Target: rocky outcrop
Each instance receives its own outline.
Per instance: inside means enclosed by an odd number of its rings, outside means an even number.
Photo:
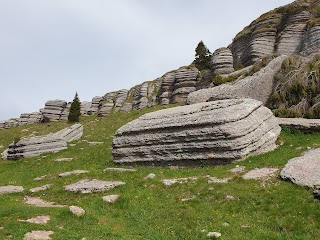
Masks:
[[[114,111],[117,112],[120,110],[124,102],[126,101],[128,94],[129,91],[125,89],[123,89],[118,91],[114,98]]]
[[[57,120],[61,120],[62,116],[63,113],[67,106],[67,102],[63,100],[50,100],[45,103],[45,107],[42,109],[40,109],[41,114],[42,112],[43,117],[53,121]]]
[[[253,75],[237,81],[231,84],[225,84],[214,87],[213,88],[203,89],[190,93],[187,100],[187,104],[192,104],[202,102],[213,101],[222,99],[245,98],[250,98],[255,99],[261,101],[265,104],[273,91],[273,81],[275,73],[279,71],[282,63],[286,56],[279,56],[271,61],[266,67],[262,69],[258,72]]]
[[[28,113],[24,113],[19,116],[21,117],[17,119],[19,125],[24,125],[31,124],[39,122],[41,122],[43,118],[42,114],[39,112],[34,112],[30,114]]]
[[[81,138],[83,131],[83,126],[80,124],[76,124],[68,128],[64,129],[54,134],[50,134],[45,136],[37,137],[33,137],[25,139],[20,140],[19,142],[10,144],[7,152],[6,159],[11,160],[16,160],[25,157],[31,157],[40,155],[44,153],[48,153],[57,152],[63,150],[67,148],[67,142],[69,142]]]
[[[0,129],[8,129],[12,127],[19,126],[19,122],[18,122],[15,120],[7,120],[5,121],[0,121]]]
[[[188,68],[183,67],[175,71],[166,74],[162,77],[159,98],[161,105],[167,105],[170,103],[178,103],[185,104],[187,97],[189,93],[195,91],[197,88],[197,84],[199,72],[197,68],[192,67]]]
[[[211,62],[212,66],[213,74],[216,75],[228,74],[234,71],[233,64],[233,58],[231,50],[227,48],[221,48],[219,49],[218,49],[213,53]]]
[[[112,151],[115,163],[140,165],[139,164],[157,165],[182,164],[225,164],[233,161],[240,160],[250,155],[257,154],[271,150],[276,147],[275,142],[280,132],[280,128],[275,118],[270,110],[262,106],[262,102],[251,99],[232,99],[205,103],[203,103],[163,110],[143,115],[138,119],[129,123],[118,130],[114,138]]]
[[[309,27],[304,41],[303,46],[302,55],[307,56],[320,51],[320,22],[315,22],[314,25],[310,26]]]
[[[98,112],[99,107],[100,103],[103,99],[103,97],[99,96],[97,96],[93,98],[91,104],[90,110],[90,114],[97,114]]]
[[[310,14],[307,10],[302,12],[297,14],[290,17],[286,26],[280,38],[280,39],[277,51],[280,54],[284,54],[288,55],[295,54],[299,54],[302,49],[303,40],[306,33],[307,27],[307,22],[310,18]]]
[[[81,102],[80,109],[81,114],[85,116],[89,115],[90,113],[89,114],[91,106],[91,102],[86,101],[82,101],[84,102]]]
[[[296,184],[312,188],[320,187],[320,157],[319,159],[320,152],[320,148],[316,149],[310,150],[303,155],[303,156],[291,159],[282,170],[280,175],[283,179],[291,181]]]

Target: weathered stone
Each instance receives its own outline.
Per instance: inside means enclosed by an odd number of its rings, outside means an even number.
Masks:
[[[266,179],[270,177],[270,176],[274,176],[274,174],[279,170],[276,168],[262,168],[258,169],[255,169],[250,171],[242,176],[243,179]]]
[[[25,220],[19,220],[22,222],[26,222],[36,224],[43,225],[47,224],[50,219],[50,216],[46,215],[45,216],[41,215],[42,216],[39,216]]]
[[[81,114],[85,116],[89,115],[91,113],[89,113],[91,108],[91,104],[93,103],[86,101],[82,102],[81,101],[80,110]]]
[[[28,205],[30,205],[38,207],[47,207],[58,208],[62,208],[66,206],[62,205],[56,204],[53,202],[49,202],[36,197],[31,197],[27,196],[25,199],[25,203]]]
[[[88,142],[89,146],[92,146],[104,144],[104,142]]]
[[[122,127],[117,131],[113,140],[113,150],[114,162],[124,164],[132,164],[136,165],[141,164],[157,165],[180,164],[225,164],[236,160],[240,160],[248,156],[265,152],[276,148],[275,142],[281,130],[275,118],[270,110],[262,106],[261,102],[250,99],[231,99],[205,103],[203,103],[163,110],[146,114]]]
[[[253,75],[237,81],[231,84],[224,84],[211,88],[203,89],[193,92],[188,95],[187,103],[192,104],[202,102],[212,101],[224,99],[245,98],[251,98],[256,100],[261,101],[265,104],[269,98],[273,91],[273,83],[274,75],[280,70],[282,62],[287,56],[279,56],[271,61],[266,67],[257,72]]]
[[[318,149],[313,149],[306,152],[300,157],[294,158],[289,161],[280,173],[280,177],[286,180],[289,180],[296,184],[303,186],[306,186],[311,188],[315,188],[320,186],[320,160],[319,156],[320,152],[320,148],[316,148]]]
[[[85,214],[85,210],[83,208],[76,206],[70,206],[69,208],[70,212],[78,217],[80,217],[84,215]]]
[[[103,201],[110,203],[114,203],[119,197],[119,195],[108,195],[110,196],[106,196],[102,197]]]
[[[46,178],[46,175],[42,175],[44,176],[37,177],[32,180],[36,181],[40,181]]]
[[[221,233],[219,232],[209,232],[207,235],[207,237],[212,239],[213,238],[217,238],[221,237]]]
[[[281,127],[286,127],[292,129],[299,130],[305,132],[319,132],[320,130],[320,119],[313,119],[295,118],[277,118],[277,120],[278,122]]]
[[[51,235],[55,232],[51,231],[31,231],[33,232],[29,232],[24,235],[24,239],[22,240],[51,240],[50,234]]]
[[[25,191],[23,190],[25,189],[21,186],[14,186],[11,185],[7,186],[0,186],[0,195],[3,194],[18,193]]]
[[[73,184],[72,184],[65,186],[65,190],[77,193],[80,192],[80,193],[84,193],[101,192],[106,191],[112,189],[117,186],[125,184],[124,182],[118,181],[104,181],[93,179],[94,180],[84,179],[86,180],[81,180]]]
[[[302,55],[308,56],[309,55],[319,52],[320,48],[320,23],[316,22],[314,26],[310,26],[305,37],[305,39],[303,45]]]
[[[52,185],[53,184],[46,184],[46,185],[39,187],[33,188],[29,190],[32,194],[33,193],[46,190],[50,188]]]
[[[287,23],[287,25],[282,34],[280,40],[277,51],[281,54],[291,55],[292,54],[297,54],[301,52],[303,40],[305,36],[307,28],[307,21],[309,20],[310,14],[309,12],[305,11],[304,11],[290,17]]]
[[[208,179],[209,177],[208,181],[209,185],[211,183],[216,183],[223,184],[227,183],[232,179],[230,178],[221,178],[223,179],[209,176]]]
[[[189,177],[185,178],[181,178],[165,179],[161,180],[162,183],[167,186],[170,186],[176,183],[183,183],[189,181],[197,180],[197,177]]]
[[[237,165],[237,166],[230,170],[230,172],[235,173],[239,173],[243,172],[246,168],[245,166],[241,166]]]
[[[128,102],[125,102],[122,106],[119,111],[126,112],[131,111],[133,108],[133,104]]]
[[[61,173],[57,176],[62,177],[64,177],[72,175],[75,175],[87,173],[90,171],[82,170],[74,170],[72,171]]]
[[[44,118],[47,118],[54,121],[55,120],[60,120],[63,112],[66,108],[67,106],[67,102],[63,100],[50,100],[45,103],[45,107],[42,109],[40,111]]]
[[[153,173],[151,173],[147,175],[144,179],[152,179],[156,177],[157,176]]]
[[[90,110],[90,114],[97,114],[98,112],[99,106],[102,101],[103,101],[103,97],[99,96],[97,96],[93,98],[91,104]]]
[[[33,137],[25,139],[20,140],[19,142],[10,144],[7,154],[7,159],[11,160],[15,160],[24,157],[31,157],[40,155],[44,153],[58,152],[67,148],[67,142],[69,142],[78,139],[82,136],[83,132],[83,126],[80,124],[76,124],[68,128],[62,130],[54,134],[50,134],[45,136],[39,137]]]
[[[115,172],[136,172],[136,171],[135,169],[121,168],[107,168],[102,171],[106,172],[108,171]]]
[[[114,106],[114,103],[113,102],[110,102],[102,104],[100,108],[99,107],[98,116],[104,117],[111,113],[112,110]]]
[[[212,56],[211,63],[213,71],[213,74],[216,75],[228,74],[234,71],[233,64],[233,58],[231,50],[227,48],[220,48],[215,51]]]
[[[68,162],[73,160],[73,158],[60,158],[55,160],[57,162]]]

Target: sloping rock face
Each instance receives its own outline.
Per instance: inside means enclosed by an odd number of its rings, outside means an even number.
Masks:
[[[139,165],[156,165],[221,164],[225,164],[242,159],[248,156],[265,152],[276,148],[275,142],[281,130],[275,118],[270,110],[262,106],[262,102],[251,99],[231,99],[206,103],[202,103],[168,109],[146,114],[136,120],[129,123],[118,130],[114,138],[112,151],[115,163]]]
[[[261,101],[265,104],[269,98],[273,91],[274,77],[275,73],[279,71],[282,63],[286,56],[279,56],[271,61],[266,67],[262,69],[258,72],[253,75],[237,81],[231,84],[223,84],[213,88],[203,89],[190,93],[187,100],[187,104],[192,104],[202,102],[212,101],[224,99],[243,98],[250,98],[255,99]]]
[[[50,100],[45,103],[45,107],[42,109],[40,109],[41,114],[42,112],[43,117],[47,118],[53,121],[56,120],[61,120],[61,117],[64,111],[67,106],[67,102],[63,100]]]
[[[288,55],[295,54],[299,53],[302,49],[303,40],[306,33],[307,27],[307,22],[310,18],[310,14],[307,10],[302,12],[297,14],[290,17],[288,21],[287,25],[282,34],[280,40],[278,47],[278,53]]]
[[[291,129],[298,130],[305,132],[320,132],[320,119],[313,119],[295,118],[277,118],[278,122],[281,127],[286,127]]]
[[[233,64],[233,58],[231,50],[227,48],[220,48],[215,51],[212,56],[212,60],[211,62],[214,76],[215,75],[228,74],[234,71]]]
[[[307,152],[302,156],[289,160],[289,161],[281,172],[280,177],[286,180],[289,180],[296,184],[307,187],[314,188],[320,187],[320,157],[319,159],[320,152],[320,148],[314,149]]]
[[[10,144],[7,152],[6,159],[11,160],[16,160],[25,157],[29,157],[38,156],[44,153],[48,153],[57,152],[63,150],[67,148],[67,142],[69,142],[81,138],[83,131],[83,126],[80,124],[76,124],[68,128],[64,129],[54,134],[50,134],[45,136],[39,137],[34,137],[20,140],[19,142]]]

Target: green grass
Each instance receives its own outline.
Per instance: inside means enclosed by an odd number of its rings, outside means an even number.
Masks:
[[[244,180],[238,175],[227,171],[239,164],[246,166],[246,171],[259,167],[282,167],[291,158],[299,155],[309,147],[316,147],[320,145],[320,134],[306,134],[283,131],[278,142],[284,143],[274,151],[263,155],[249,158],[241,162],[223,166],[196,168],[183,168],[177,169],[138,167],[136,172],[129,173],[103,172],[106,167],[113,167],[111,151],[113,135],[117,129],[126,123],[153,109],[147,109],[142,111],[121,112],[110,115],[106,118],[96,118],[92,116],[81,118],[81,122],[84,126],[84,135],[82,139],[73,143],[77,145],[58,153],[16,161],[0,161],[0,185],[22,185],[25,189],[24,193],[0,195],[0,234],[0,239],[22,239],[25,233],[34,230],[51,230],[55,232],[51,238],[74,240],[85,237],[90,240],[109,239],[147,239],[154,240],[207,239],[206,235],[210,231],[218,231],[222,233],[221,239],[243,240],[266,239],[314,240],[320,238],[320,203],[313,199],[311,190],[274,178],[268,181]],[[76,194],[64,191],[63,186],[84,178],[124,181],[126,184],[104,193],[84,194]],[[48,124],[38,124],[14,128],[0,131],[0,145],[7,146],[17,136],[26,136],[35,131],[38,135],[54,132],[67,126],[67,122],[55,122]],[[74,216],[66,209],[39,208],[25,205],[22,201],[26,195],[35,196],[60,204],[80,206],[86,210],[86,214],[79,218]],[[198,180],[166,187],[159,181],[164,178],[197,176]],[[41,214],[47,214],[52,217],[47,225],[42,226],[16,221],[33,217]],[[234,177],[228,184],[208,184],[206,175],[218,177]],[[61,178],[57,177],[59,173],[76,169],[90,170],[89,173]],[[101,197],[110,194],[120,194],[118,201],[113,204],[104,203]],[[52,183],[51,189],[41,192],[30,194],[28,189]],[[91,141],[101,141],[105,144],[90,147],[83,139]],[[63,157],[74,157],[72,162],[55,162],[54,160]],[[182,202],[181,199],[191,195],[195,196],[194,200]],[[143,179],[150,173],[156,173],[156,179]],[[39,182],[32,179],[47,174],[45,179]],[[233,195],[237,200],[227,200],[226,195]],[[227,222],[230,226],[223,226]],[[244,228],[244,224],[251,227]]]

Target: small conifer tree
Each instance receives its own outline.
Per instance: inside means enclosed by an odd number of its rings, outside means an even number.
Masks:
[[[211,65],[210,63],[212,54],[203,42],[204,41],[200,41],[195,50],[196,54],[195,55],[195,59],[193,63],[195,64],[195,65],[200,71],[206,69],[210,69]]]
[[[68,117],[68,121],[71,122],[79,122],[79,118],[81,114],[80,109],[80,104],[81,104],[77,93],[76,93],[72,103],[71,104],[70,111]]]

